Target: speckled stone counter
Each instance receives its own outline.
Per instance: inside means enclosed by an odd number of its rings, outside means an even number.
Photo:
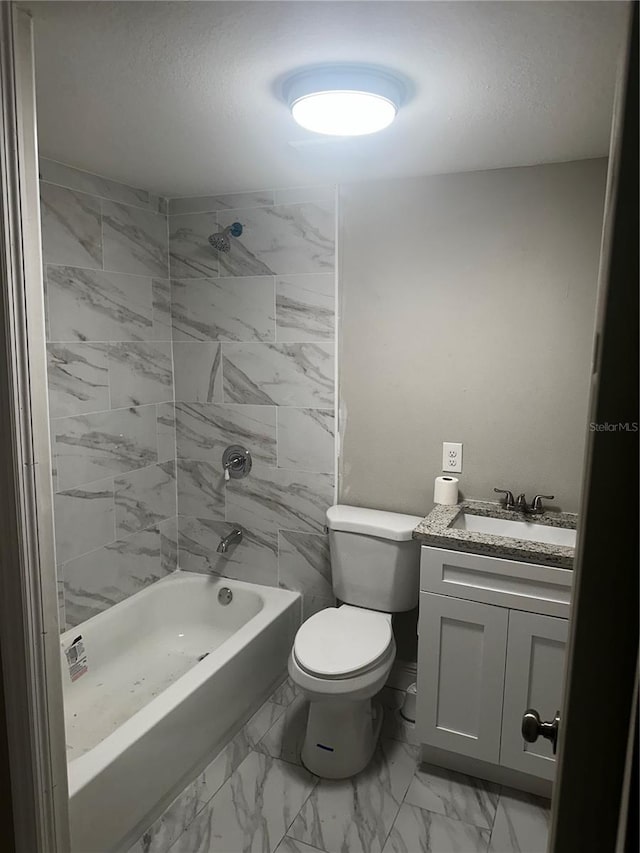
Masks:
[[[413,531],[413,538],[427,545],[448,549],[569,569],[573,568],[574,548],[570,546],[542,543],[450,527],[462,511],[475,515],[515,521],[527,521],[545,526],[568,529],[576,529],[578,516],[572,513],[547,512],[529,517],[517,511],[506,510],[501,504],[468,500],[454,506],[437,505]]]

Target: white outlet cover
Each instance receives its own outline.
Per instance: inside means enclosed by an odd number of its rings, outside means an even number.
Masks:
[[[462,473],[462,443],[447,442],[443,442],[443,447],[442,470],[449,473]]]

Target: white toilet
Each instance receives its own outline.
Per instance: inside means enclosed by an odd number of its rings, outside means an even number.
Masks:
[[[325,609],[310,617],[298,630],[289,659],[289,675],[311,702],[301,760],[309,771],[323,778],[347,778],[362,770],[372,757],[382,725],[382,708],[370,700],[385,685],[397,653],[391,623],[391,614],[416,608],[419,598],[419,543],[412,539],[412,532],[422,518],[413,516],[336,504],[327,511],[333,588],[337,599],[345,603],[338,607]]]

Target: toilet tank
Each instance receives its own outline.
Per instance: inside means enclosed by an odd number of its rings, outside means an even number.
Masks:
[[[336,504],[327,511],[333,589],[337,598],[346,603],[370,609],[388,612],[409,611],[418,605],[420,548],[418,541],[412,539],[412,532],[422,518],[415,516]]]

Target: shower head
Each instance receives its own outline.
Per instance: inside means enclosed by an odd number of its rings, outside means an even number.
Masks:
[[[242,224],[236,221],[222,230],[209,236],[208,241],[215,250],[223,252],[229,252],[231,248],[231,242],[228,235],[230,235],[237,238],[242,234],[243,228]]]

